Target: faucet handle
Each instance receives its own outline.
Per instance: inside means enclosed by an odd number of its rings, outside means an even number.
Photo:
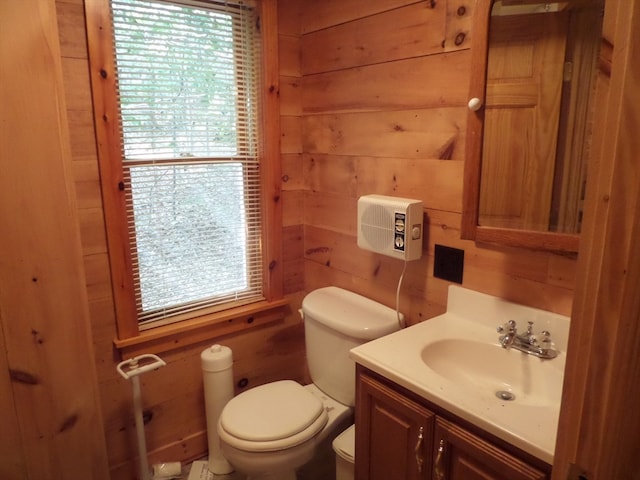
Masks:
[[[514,334],[516,331],[516,322],[513,320],[509,320],[509,321],[497,327],[497,333],[503,333]]]
[[[527,329],[526,334],[529,336],[533,335],[533,328],[534,322],[532,321],[528,321]]]
[[[540,333],[542,338],[540,342],[541,344],[541,348],[546,349],[550,348],[551,344],[551,341],[550,332],[546,330],[544,330]]]

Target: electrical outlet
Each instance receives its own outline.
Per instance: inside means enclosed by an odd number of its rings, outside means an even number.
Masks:
[[[436,244],[435,246],[434,259],[434,269],[433,273],[434,277],[461,284],[463,279],[464,261],[464,250],[454,248]]]

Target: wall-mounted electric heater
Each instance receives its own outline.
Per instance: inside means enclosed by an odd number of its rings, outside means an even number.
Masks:
[[[357,242],[359,247],[365,249],[396,258],[409,261],[419,259],[422,252],[423,222],[423,205],[421,201],[410,199],[372,194],[359,197],[357,211]]]

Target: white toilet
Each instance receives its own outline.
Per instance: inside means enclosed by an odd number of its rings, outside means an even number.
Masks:
[[[295,470],[311,460],[318,446],[326,440],[330,442],[353,421],[353,408],[355,401],[355,364],[349,357],[349,351],[356,346],[400,329],[396,311],[372,300],[336,287],[324,287],[310,293],[303,299],[302,312],[305,328],[307,361],[312,383],[304,387],[294,381],[286,380],[258,386],[240,394],[229,401],[220,415],[218,430],[222,453],[238,472],[248,475],[250,479],[273,479],[284,480],[295,479]]]

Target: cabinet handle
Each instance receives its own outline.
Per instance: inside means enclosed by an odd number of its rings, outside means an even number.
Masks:
[[[422,473],[423,463],[424,465],[423,450],[423,432],[424,430],[422,426],[419,428],[418,439],[414,450],[415,452],[416,461],[417,465],[418,473]]]
[[[445,476],[442,467],[443,455],[444,457],[445,444],[444,439],[440,439],[439,445],[435,462],[434,467],[435,480],[444,480]]]

